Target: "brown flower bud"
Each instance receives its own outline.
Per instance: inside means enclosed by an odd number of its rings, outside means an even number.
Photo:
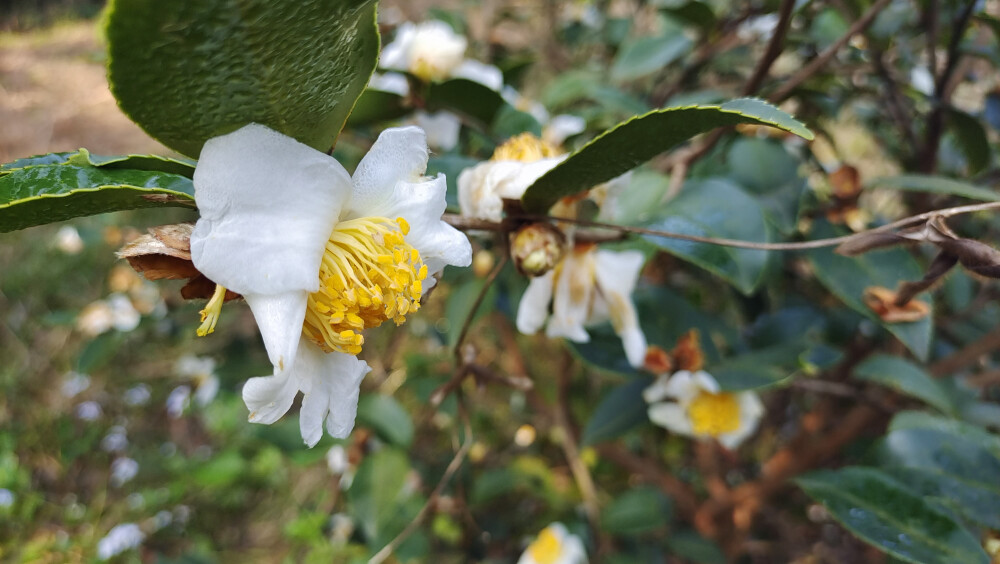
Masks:
[[[695,371],[703,369],[704,364],[704,355],[700,345],[700,338],[699,333],[695,328],[687,332],[679,339],[677,344],[671,354],[673,358],[676,370],[682,370]]]
[[[669,355],[663,348],[654,345],[648,346],[644,361],[643,368],[648,371],[654,374],[667,374],[673,371],[673,364]]]
[[[522,274],[531,277],[541,276],[556,266],[563,258],[566,252],[566,237],[560,230],[548,223],[534,223],[525,226],[516,231],[511,239],[511,248],[510,253],[515,265]]]

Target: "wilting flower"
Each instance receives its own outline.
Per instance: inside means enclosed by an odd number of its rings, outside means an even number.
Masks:
[[[529,545],[518,561],[518,564],[586,564],[587,556],[582,542],[579,537],[569,533],[562,523],[553,523],[541,531],[534,541]]]
[[[465,78],[482,84],[494,90],[500,91],[503,83],[502,72],[496,67],[463,57],[467,47],[467,39],[458,34],[445,22],[433,20],[417,24],[407,22],[400,26],[393,41],[384,47],[380,56],[380,66],[385,69],[407,71],[425,81],[440,81],[450,78]]]
[[[242,389],[252,422],[271,424],[287,412],[300,389],[304,393],[299,422],[304,441],[311,447],[321,438],[324,420],[329,434],[344,439],[353,428],[361,379],[371,368],[356,357],[364,342],[362,331],[390,320],[398,324],[419,308],[421,298],[445,265],[468,266],[471,261],[471,247],[465,235],[443,222],[446,187],[445,176],[424,177],[428,156],[424,132],[414,126],[383,131],[352,177],[335,159],[261,125],[251,124],[233,133],[206,142],[193,179],[201,215],[191,236],[191,257],[197,269],[220,286],[204,311],[203,334],[212,329],[221,309],[226,288],[243,296],[254,313],[274,370],[272,376],[251,378]]]
[[[565,159],[564,155],[554,146],[539,139],[528,133],[524,133],[509,140],[496,149],[490,160],[463,170],[458,179],[458,199],[462,216],[498,221],[502,219],[503,199],[520,199],[526,189],[540,177]]]
[[[636,310],[631,297],[644,262],[643,253],[636,251],[614,251],[599,249],[593,245],[578,245],[556,267],[545,274],[532,279],[519,304],[516,322],[519,332],[532,335],[545,326],[548,337],[562,337],[575,342],[588,342],[590,338],[584,327],[610,320],[616,333],[621,337],[628,362],[635,367],[643,366],[648,343],[638,322]],[[553,310],[549,315],[550,302]]]
[[[115,526],[109,531],[107,535],[98,542],[97,549],[97,557],[102,560],[107,560],[126,551],[136,548],[141,545],[145,535],[136,523],[124,523]]]
[[[650,404],[648,414],[651,421],[674,433],[699,438],[714,438],[727,448],[735,448],[754,433],[764,412],[763,404],[754,392],[723,392],[714,377],[703,371],[692,372],[683,370],[675,373],[670,377],[661,376],[643,394],[645,401]],[[667,398],[671,398],[677,401],[662,401]]]

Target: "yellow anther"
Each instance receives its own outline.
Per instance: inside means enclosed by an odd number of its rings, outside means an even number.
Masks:
[[[213,332],[220,316],[226,293],[226,288],[217,284],[214,293],[207,303],[205,308],[200,311],[200,319],[202,323],[196,331],[196,333],[199,337],[203,337]]]
[[[320,269],[320,290],[309,296],[303,335],[328,352],[359,353],[364,340],[361,331],[391,320],[402,324],[406,313],[418,310],[422,289],[421,281],[427,274],[427,268],[422,262],[418,251],[404,240],[411,228],[403,217],[394,221],[379,217],[369,217],[341,222],[336,226],[327,244]]]
[[[530,133],[523,133],[509,139],[495,150],[491,160],[496,161],[505,160],[509,161],[532,162],[545,158],[557,156],[561,153],[556,147],[536,137]]]

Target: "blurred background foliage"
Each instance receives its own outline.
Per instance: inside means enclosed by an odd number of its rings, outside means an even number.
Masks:
[[[669,351],[691,328],[699,331],[708,369],[727,390],[757,390],[767,407],[758,433],[736,451],[674,435],[650,424],[642,394],[655,375],[628,367],[611,326],[595,328],[587,346],[516,334],[512,319],[526,282],[508,265],[486,295],[467,340],[472,378],[454,379],[454,346],[502,248],[494,239],[476,238],[476,265],[467,271],[450,270],[420,313],[399,330],[371,332],[363,356],[374,369],[364,383],[356,430],[346,442],[324,438],[314,450],[303,447],[294,415],[271,426],[248,425],[239,386],[270,369],[248,308],[228,308],[212,338],[195,339],[198,305],[180,301],[179,285],[146,283],[113,256],[115,250],[149,226],[196,219],[190,210],[96,216],[2,235],[0,259],[0,559],[12,562],[88,562],[106,556],[125,562],[363,562],[404,530],[430,499],[429,512],[391,556],[399,562],[513,562],[538,530],[558,520],[583,539],[594,562],[986,562],[998,554],[1000,442],[996,349],[1000,339],[996,286],[955,271],[932,296],[932,315],[909,325],[883,322],[861,302],[864,288],[920,278],[931,257],[927,248],[897,249],[850,260],[825,250],[779,254],[701,246],[650,237],[618,245],[642,250],[650,257],[635,298],[648,342]],[[459,143],[432,156],[431,169],[455,178],[512,134],[543,129],[530,104],[585,118],[586,130],[565,143],[571,149],[626,118],[660,106],[717,102],[750,93],[780,103],[818,134],[814,143],[758,129],[730,130],[694,155],[681,150],[639,168],[615,210],[613,222],[758,241],[835,236],[945,206],[997,199],[996,149],[1000,124],[998,3],[939,0],[752,2],[676,0],[382,2],[379,25],[387,35],[402,21],[443,20],[470,38],[469,56],[498,65],[523,98],[515,103],[462,82],[429,85],[414,98],[366,91],[334,153],[351,170],[384,126],[409,119],[414,108],[454,110],[464,118]],[[0,160],[86,147],[96,154],[170,153],[120,115],[103,79],[105,56],[93,18],[100,2],[11,3],[0,16]],[[993,242],[1000,224],[992,212],[953,221],[961,235]],[[782,50],[767,49],[785,10],[791,15]],[[144,537],[138,550],[114,550],[114,541],[130,547],[128,523]],[[441,492],[434,490],[455,459],[464,462]]]

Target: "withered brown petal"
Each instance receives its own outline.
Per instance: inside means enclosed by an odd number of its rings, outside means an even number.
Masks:
[[[834,196],[840,199],[854,199],[861,193],[861,184],[859,171],[855,167],[848,165],[843,165],[830,174],[828,178],[832,188]]]
[[[677,370],[697,371],[702,369],[704,365],[704,355],[700,345],[699,333],[696,329],[692,329],[683,335],[679,340],[671,355]]]
[[[891,323],[914,322],[924,318],[929,314],[930,308],[927,303],[917,300],[910,300],[903,306],[896,305],[897,293],[885,287],[872,286],[865,289],[863,299],[866,305],[884,321]]]
[[[216,284],[199,272],[181,289],[181,296],[185,299],[189,300],[196,299],[210,299],[215,290]],[[227,290],[225,296],[224,303],[235,299],[243,298],[240,294]]]
[[[148,254],[128,257],[126,259],[134,270],[149,280],[170,279],[189,279],[200,274],[191,261],[162,254]]]
[[[149,233],[166,245],[171,248],[183,251],[190,252],[190,239],[195,225],[191,223],[181,223],[154,227],[149,229]]]

